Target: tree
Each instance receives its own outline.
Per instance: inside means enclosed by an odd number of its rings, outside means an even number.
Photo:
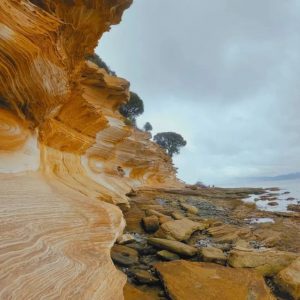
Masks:
[[[135,123],[136,119],[136,117],[143,113],[144,111],[144,106],[143,101],[136,93],[132,92],[130,92],[130,98],[128,102],[120,107],[119,110],[122,115],[127,118],[134,123]]]
[[[152,126],[149,122],[146,122],[144,126],[144,130],[147,132],[148,132],[152,131],[153,127]]]
[[[101,68],[105,69],[108,74],[112,76],[116,76],[116,73],[110,69],[110,68],[95,52],[94,54],[86,56],[86,59],[94,63],[100,68]]]
[[[179,154],[180,152],[180,148],[185,146],[187,143],[181,135],[177,133],[173,132],[161,132],[163,133],[159,133],[154,136],[154,141],[164,149],[166,150],[168,155],[172,158],[174,154]]]

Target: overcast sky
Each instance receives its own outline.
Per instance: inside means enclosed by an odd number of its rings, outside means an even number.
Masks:
[[[300,8],[300,0],[253,0],[249,1],[233,0],[188,0],[184,1],[164,0],[136,0],[131,8],[125,12],[122,23],[113,27],[111,31],[105,34],[96,51],[120,77],[124,77],[131,82],[131,89],[139,94],[145,103],[145,113],[138,120],[141,127],[147,120],[154,126],[154,133],[164,131],[174,131],[182,134],[187,141],[187,145],[174,160],[179,170],[179,177],[191,183],[201,180],[209,184],[216,184],[231,178],[253,176],[271,175],[300,171]]]

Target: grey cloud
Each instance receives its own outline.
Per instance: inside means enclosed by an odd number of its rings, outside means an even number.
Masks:
[[[119,75],[131,80],[132,88],[141,95],[145,102],[146,112],[140,119],[141,124],[146,121],[153,123],[155,131],[172,130],[182,133],[188,141],[188,145],[175,160],[180,169],[180,176],[190,181],[201,179],[211,182],[225,176],[272,175],[279,172],[300,171],[300,161],[296,158],[300,147],[299,88],[298,79],[300,75],[300,29],[299,0],[255,0],[251,1],[229,0],[210,1],[198,0],[177,1],[171,0],[136,0],[133,6],[125,14],[123,22],[105,35],[97,51]]]

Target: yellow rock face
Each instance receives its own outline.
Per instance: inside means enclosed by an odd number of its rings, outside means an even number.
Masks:
[[[92,53],[100,37],[112,25],[120,22],[123,11],[130,6],[132,0],[83,0],[62,1],[58,0],[1,0],[0,5],[0,175],[1,179],[0,216],[0,270],[0,299],[122,299],[122,290],[125,280],[115,269],[109,257],[109,249],[123,229],[124,223],[120,210],[111,204],[115,204],[124,207],[128,206],[127,191],[142,186],[180,186],[170,159],[158,146],[150,141],[148,134],[124,125],[123,117],[118,113],[118,106],[127,101],[129,94],[129,83],[123,79],[111,76],[91,62],[84,61],[86,56]]]

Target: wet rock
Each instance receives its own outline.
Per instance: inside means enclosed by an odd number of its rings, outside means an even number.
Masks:
[[[181,241],[189,239],[193,232],[197,231],[198,230],[203,230],[207,228],[206,224],[195,222],[190,220],[186,218],[183,219],[170,221],[165,223],[160,226],[160,230],[155,234],[156,237],[160,237],[165,238],[172,240],[176,240]]]
[[[224,265],[226,264],[227,258],[223,252],[223,251],[217,248],[213,247],[205,247],[207,248],[203,248],[199,251],[200,253],[200,255],[204,262],[210,262],[219,264]]]
[[[151,255],[156,253],[156,249],[152,246],[147,244],[146,242],[141,243],[133,242],[135,243],[126,244],[126,246],[131,248],[137,250],[140,255]]]
[[[268,202],[268,205],[271,206],[278,206],[279,205],[278,202],[274,201],[270,202]]]
[[[276,282],[282,289],[286,291],[296,299],[300,299],[300,258],[296,260],[290,265],[286,268],[279,272],[276,277]]]
[[[292,201],[296,199],[292,197],[291,197],[290,197],[285,200],[290,201]]]
[[[145,292],[135,287],[131,284],[127,283],[124,288],[124,299],[127,300],[153,300],[153,297]]]
[[[287,207],[287,209],[291,211],[300,212],[300,205],[294,204],[289,204]]]
[[[187,257],[191,257],[197,254],[197,250],[196,248],[185,244],[181,242],[168,240],[166,239],[152,238],[148,238],[148,243],[152,244],[158,248],[170,251],[175,253],[181,256]]]
[[[266,250],[244,249],[233,249],[229,255],[228,262],[231,267],[238,268],[251,268],[256,270],[262,274],[265,275],[271,276],[277,273],[286,267],[296,259],[297,259],[298,255],[294,253],[267,249]]]
[[[233,269],[218,265],[209,263],[191,262],[183,260],[161,263],[154,266],[159,273],[169,297],[173,300],[220,300],[231,300],[235,299],[240,300],[271,300],[275,299],[271,294],[264,281],[263,277],[256,273],[250,270],[240,269]]]
[[[146,217],[143,218],[142,221],[143,226],[146,232],[151,233],[153,233],[159,229],[159,220],[157,216],[153,215],[152,216]]]
[[[181,207],[189,213],[193,214],[197,214],[198,212],[198,208],[192,205],[187,204],[185,203],[181,203]]]
[[[159,282],[159,279],[153,275],[150,271],[141,269],[134,268],[130,270],[129,275],[130,276],[134,278],[138,283],[143,284],[154,284]]]
[[[158,252],[157,251],[157,256],[164,260],[169,261],[177,260],[181,258],[176,254],[171,252],[170,252],[166,250],[162,250]]]
[[[121,245],[114,245],[111,250],[111,256],[113,261],[117,264],[124,267],[130,266],[134,265],[138,263],[138,252],[135,250],[131,248]]]
[[[276,187],[270,187],[272,188],[268,188],[268,190],[273,192],[276,191],[280,191],[280,188]]]
[[[140,260],[139,260],[141,264],[147,265],[149,268],[160,261],[157,256],[158,255],[146,255],[148,256],[144,256],[140,257]]]
[[[133,235],[131,234],[125,234],[121,235],[117,240],[117,243],[121,245],[129,243],[134,241],[135,240]]]

